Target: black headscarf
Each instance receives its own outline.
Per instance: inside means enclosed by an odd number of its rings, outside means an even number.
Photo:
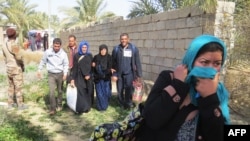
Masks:
[[[101,69],[104,70],[106,70],[108,68],[108,49],[107,45],[103,44],[99,46],[99,53],[96,57],[95,63],[96,62],[98,66],[100,64],[101,65]],[[107,51],[105,55],[101,55],[101,50],[104,50],[102,49],[106,49]]]

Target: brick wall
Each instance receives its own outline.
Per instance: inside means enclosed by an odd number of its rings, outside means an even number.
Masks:
[[[108,44],[110,54],[115,45],[119,44],[119,35],[124,32],[128,33],[130,37],[130,41],[136,45],[139,48],[142,65],[144,79],[155,81],[160,71],[167,69],[173,69],[176,65],[180,63],[183,56],[191,40],[195,37],[201,34],[207,33],[222,37],[223,35],[223,39],[229,39],[233,38],[229,34],[225,35],[225,34],[219,25],[221,25],[227,21],[222,19],[231,19],[228,25],[232,27],[232,21],[235,4],[231,2],[218,2],[217,10],[213,13],[207,13],[195,7],[190,7],[183,9],[171,11],[135,18],[128,20],[124,20],[119,17],[115,19],[107,19],[97,24],[92,24],[82,27],[61,32],[60,37],[63,41],[63,45],[67,45],[69,34],[73,34],[77,37],[77,41],[86,40],[90,43],[90,50],[94,55],[98,53],[98,46],[101,44]],[[228,43],[232,49],[233,45],[232,42]],[[227,16],[224,16],[226,12]]]

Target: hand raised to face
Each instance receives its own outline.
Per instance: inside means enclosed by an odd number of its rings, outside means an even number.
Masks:
[[[188,70],[186,65],[180,64],[182,65],[179,65],[175,68],[174,73],[174,77],[175,79],[179,79],[179,80],[184,82],[187,76]]]
[[[214,78],[215,79],[205,78],[196,78],[197,80],[195,88],[200,95],[200,96],[205,97],[206,97],[215,93],[216,93],[219,81],[219,73],[217,73]]]

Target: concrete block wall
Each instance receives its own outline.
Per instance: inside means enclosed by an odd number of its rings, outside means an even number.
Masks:
[[[109,48],[109,53],[111,54],[113,47],[119,44],[119,35],[124,32],[128,33],[130,37],[130,41],[138,47],[140,52],[140,56],[142,64],[143,74],[144,79],[154,81],[162,70],[169,69],[173,69],[176,65],[181,63],[182,58],[191,40],[195,37],[202,34],[206,33],[213,34],[215,33],[214,29],[215,22],[219,20],[216,19],[216,14],[223,11],[217,9],[215,13],[207,13],[195,7],[187,7],[187,8],[176,10],[135,18],[128,20],[124,20],[120,18],[114,21],[110,20],[106,22],[101,23],[84,27],[61,32],[60,37],[63,41],[63,45],[67,45],[68,39],[67,39],[69,34],[73,34],[77,37],[77,41],[86,40],[90,43],[90,50],[94,55],[98,53],[98,48],[100,44],[107,44]],[[223,7],[219,1],[218,9],[227,6],[232,6],[231,3],[224,3],[223,2]],[[209,29],[211,30],[204,30]]]

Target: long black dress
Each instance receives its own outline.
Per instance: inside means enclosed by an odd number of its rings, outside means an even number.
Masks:
[[[77,88],[77,97],[76,108],[76,112],[81,113],[88,112],[91,108],[92,104],[93,90],[93,81],[91,73],[91,65],[93,57],[91,53],[83,55],[77,54],[75,54],[74,59],[74,64],[72,70],[72,79],[75,80],[75,84]],[[85,79],[85,75],[86,76],[89,75],[90,77],[89,81]]]
[[[107,109],[108,107],[110,98],[112,93],[111,90],[111,66],[112,64],[111,55],[108,54],[108,50],[107,46],[100,46],[99,50],[99,54],[95,55],[93,61],[96,65],[93,69],[93,73],[94,77],[96,94],[96,99],[97,109],[101,111],[103,111]],[[101,55],[101,50],[105,48],[107,51],[106,55]]]

